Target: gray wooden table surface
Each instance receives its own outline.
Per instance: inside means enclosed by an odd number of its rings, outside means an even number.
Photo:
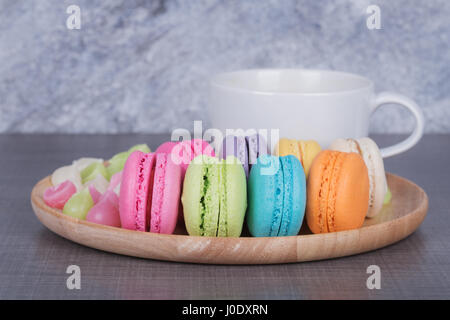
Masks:
[[[140,259],[103,252],[82,246],[60,237],[45,228],[33,214],[30,203],[30,192],[35,183],[58,167],[70,163],[73,159],[85,156],[108,157],[137,143],[147,142],[153,150],[170,136],[160,135],[0,135],[0,282],[0,299],[191,299],[333,299],[450,298],[450,147],[450,135],[426,135],[414,149],[385,161],[387,171],[406,177],[424,188],[430,199],[428,216],[418,230],[408,238],[388,247],[372,252],[344,258],[308,263],[260,266],[229,266],[184,264]],[[73,264],[81,267],[81,290],[68,290],[66,286],[66,267]],[[366,288],[367,267],[374,264],[381,268],[381,290],[370,290]],[[400,140],[400,136],[381,136],[373,137],[382,146]]]

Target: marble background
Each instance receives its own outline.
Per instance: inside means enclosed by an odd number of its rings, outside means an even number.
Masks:
[[[166,132],[178,127],[192,128],[194,120],[204,118],[209,76],[215,73],[245,68],[276,67],[326,68],[358,73],[371,78],[376,83],[376,89],[396,91],[415,99],[423,109],[427,121],[426,132],[450,132],[450,2],[446,0],[417,1],[405,0],[343,0],[339,1],[255,0],[226,1],[212,0],[189,1],[161,0],[150,1],[134,0],[83,1],[79,0],[0,0],[0,132],[68,132],[73,133]],[[400,108],[387,106],[376,112],[371,125],[371,132],[406,132],[413,127],[412,118]],[[366,7],[375,3],[381,7],[382,30],[368,30],[366,26]],[[72,4],[81,6],[81,30],[67,30],[66,25],[66,8]]]

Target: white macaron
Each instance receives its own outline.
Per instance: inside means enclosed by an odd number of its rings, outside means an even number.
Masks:
[[[361,155],[368,169],[370,189],[369,206],[366,216],[370,218],[376,216],[382,209],[385,196],[387,192],[387,184],[383,160],[379,149],[376,143],[370,138],[365,137],[358,139],[337,139],[331,144],[329,149],[344,152],[353,152]]]

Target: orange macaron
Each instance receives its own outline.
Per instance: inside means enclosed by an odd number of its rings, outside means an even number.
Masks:
[[[320,152],[313,162],[311,167],[307,184],[307,195],[306,218],[308,226],[313,233],[320,233],[333,232],[360,228],[364,221],[368,207],[369,201],[369,181],[367,168],[362,157],[358,154],[327,150]]]

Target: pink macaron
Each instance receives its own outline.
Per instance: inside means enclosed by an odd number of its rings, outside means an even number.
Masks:
[[[159,147],[155,150],[155,154],[162,153],[171,153],[173,148],[178,144],[178,142],[172,141],[167,141],[158,146]]]
[[[184,180],[184,177],[187,169],[192,160],[197,156],[202,154],[214,157],[215,155],[214,149],[211,146],[207,141],[200,139],[194,139],[190,140],[185,140],[177,142],[171,141],[166,142],[162,144],[156,149],[155,154],[159,154],[163,153],[170,154],[170,158],[171,162],[177,165],[181,168],[181,185]],[[184,224],[183,213],[183,208],[181,204],[181,200],[180,198],[178,208],[179,206],[179,222]]]
[[[185,173],[190,163],[193,159],[199,155],[206,155],[214,157],[215,155],[214,149],[211,146],[207,141],[200,139],[194,139],[190,140],[186,140],[178,142],[169,141],[162,144],[156,149],[155,154],[164,153],[171,154],[171,161],[180,166],[182,170],[182,178],[184,178]]]
[[[149,153],[145,154],[140,151],[134,151],[128,158],[123,169],[119,201],[119,207],[120,219],[122,227],[131,230],[146,231],[169,234],[173,232],[176,226],[181,185],[181,167],[168,160],[170,155],[166,153]]]
[[[150,220],[150,232],[169,234],[174,232],[177,221],[181,188],[181,168],[175,164],[170,159],[170,155],[166,154],[155,154],[156,160],[153,181],[153,189],[151,201]]]

